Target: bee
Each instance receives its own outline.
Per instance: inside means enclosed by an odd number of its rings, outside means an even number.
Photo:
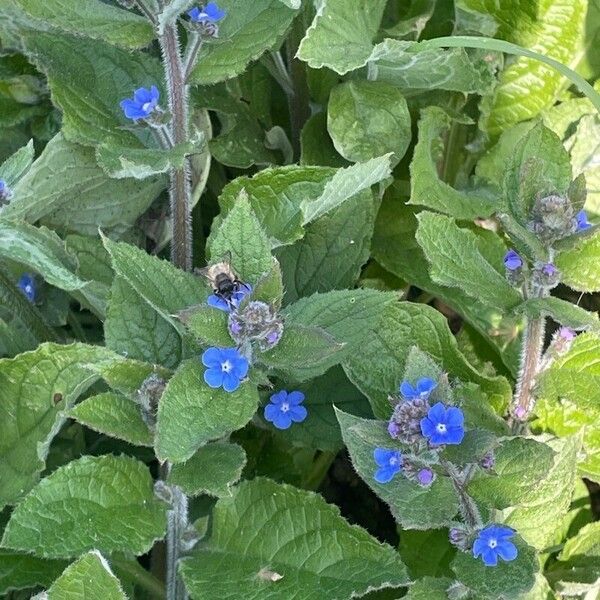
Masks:
[[[240,280],[230,264],[230,257],[226,257],[219,262],[199,270],[199,273],[205,277],[213,289],[214,294],[226,302],[230,304],[236,293],[243,290],[245,291],[248,286]]]

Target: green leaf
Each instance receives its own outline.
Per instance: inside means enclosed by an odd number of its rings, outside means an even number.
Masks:
[[[66,563],[62,561],[47,560],[25,554],[17,553],[5,550],[0,550],[0,594],[8,594],[9,592],[39,586],[48,587],[65,568]]]
[[[465,435],[462,441],[459,445],[452,445],[446,446],[442,453],[443,458],[452,463],[461,466],[478,462],[483,458],[498,445],[497,437],[491,432],[483,429],[470,429],[465,431]],[[467,424],[471,427],[470,416],[467,412],[466,417]]]
[[[437,577],[453,576],[449,566],[452,559],[456,554],[456,548],[449,543],[449,533],[447,529],[432,529],[423,531],[415,530],[401,530],[400,537],[399,554],[407,566],[412,579],[419,579],[428,575],[433,575]],[[449,581],[443,589],[448,589]],[[446,600],[445,594],[441,600]],[[413,585],[410,590],[415,590]]]
[[[242,73],[250,62],[256,60],[264,52],[274,47],[283,36],[297,13],[278,0],[255,0],[250,3],[245,0],[222,0],[218,5],[227,11],[227,16],[219,25],[219,37],[208,44],[204,44],[191,78],[192,83],[211,84],[231,78]]]
[[[300,165],[320,165],[332,167],[336,167],[347,166],[347,161],[338,154],[327,131],[327,115],[323,112],[312,115],[306,122],[301,133],[301,150]],[[329,91],[328,89],[325,101],[327,101]],[[321,70],[315,73],[321,74]]]
[[[595,292],[600,291],[600,231],[595,231],[590,235],[582,236],[573,248],[561,252],[557,257],[555,262],[561,273],[561,281],[570,287],[581,292]]]
[[[589,329],[599,330],[600,325],[597,314],[585,310],[567,301],[554,297],[548,297],[546,298],[531,298],[526,300],[514,310],[519,314],[523,314],[530,318],[537,318],[541,316],[550,316],[553,320],[562,325],[570,327],[576,330]]]
[[[423,211],[417,216],[419,223],[416,238],[430,264],[430,274],[433,281],[442,285],[461,288],[466,294],[486,304],[508,311],[522,301],[521,294],[507,282],[505,277],[487,258],[483,252],[490,254],[484,245],[483,240],[470,230],[459,228],[452,218]],[[494,238],[493,253],[499,267],[502,263],[503,246],[498,238]]]
[[[231,254],[231,266],[243,281],[254,284],[264,275],[270,272],[272,265],[272,259],[270,251],[270,244],[264,231],[254,213],[246,194],[242,193],[212,236],[210,244],[210,255],[213,262],[218,262],[229,253]]]
[[[596,214],[600,213],[600,166],[596,160],[598,152],[598,140],[600,136],[600,118],[588,101],[585,107],[591,114],[586,114],[579,120],[575,133],[567,140],[566,145],[571,156],[574,175],[584,174],[587,188],[587,207]],[[576,117],[573,121],[577,121]]]
[[[99,377],[85,368],[87,362],[101,363],[112,357],[112,353],[104,348],[75,344],[64,346],[53,344],[43,344],[34,351],[22,354],[12,359],[0,359],[0,478],[3,482],[0,492],[0,505],[12,504],[35,485],[44,466],[49,445],[67,418],[61,412],[72,405],[78,398]]]
[[[345,356],[343,366],[351,381],[369,398],[375,415],[380,418],[388,419],[392,411],[387,396],[397,390],[403,378],[406,359],[410,348],[416,345],[429,355],[454,377],[477,384],[488,397],[488,402],[501,413],[511,395],[510,385],[503,377],[489,377],[482,374],[470,365],[458,349],[456,341],[449,329],[446,319],[436,310],[426,305],[403,302],[391,304],[386,307],[377,326],[362,341],[356,351]]]
[[[200,448],[187,462],[173,465],[168,477],[167,482],[178,486],[187,494],[195,496],[203,494],[219,497],[233,496],[232,487],[240,478],[242,471],[246,463],[246,453],[240,445],[221,442],[214,442]]]
[[[475,558],[472,553],[458,552],[451,565],[457,579],[471,590],[475,597],[482,600],[496,600],[503,597],[508,598],[519,598],[534,586],[536,575],[539,571],[539,562],[534,550],[523,541],[520,536],[516,536],[513,540],[518,550],[518,555],[515,560],[508,562],[500,560],[497,566],[493,568],[487,567],[480,558]]]
[[[144,17],[104,3],[97,0],[47,0],[42,6],[35,0],[12,0],[32,21],[34,28],[39,21],[44,24],[75,35],[83,35],[127,48],[142,48],[148,45],[155,37],[151,23]]]
[[[373,48],[372,41],[378,30],[386,4],[386,0],[328,0],[322,3],[305,37],[301,42],[297,54],[299,58],[315,69],[326,66],[341,75],[365,65]]]
[[[596,557],[600,556],[600,522],[596,522],[588,524],[578,531],[577,535],[567,540],[558,557],[559,560],[566,561],[579,557],[585,556],[590,557]]]
[[[446,592],[451,586],[453,580],[446,578],[441,578],[425,577],[411,585],[405,598],[405,600],[447,600],[448,596]]]
[[[5,182],[9,188],[13,188],[22,177],[26,174],[34,160],[34,151],[33,140],[30,140],[28,144],[18,150],[0,165],[0,176]],[[13,196],[11,203],[15,200]]]
[[[411,192],[409,204],[423,206],[452,216],[459,219],[471,219],[488,216],[494,211],[497,201],[488,190],[457,190],[440,179],[437,165],[443,153],[443,140],[445,135],[453,125],[451,119],[448,114],[438,107],[430,107],[423,110],[419,125],[419,136],[410,167],[411,177]]]
[[[106,435],[124,440],[132,444],[153,447],[153,437],[141,416],[140,407],[131,400],[121,395],[109,391],[86,399],[67,412],[68,416],[88,427]]]
[[[128,600],[119,581],[111,569],[106,559],[97,550],[93,550],[72,563],[54,583],[47,592],[47,600],[66,600],[76,598],[80,600],[93,600],[101,597],[107,600]]]
[[[244,426],[254,415],[258,402],[258,395],[255,387],[249,382],[242,383],[235,392],[229,393],[220,388],[216,389],[211,388],[203,381],[203,372],[205,368],[197,359],[183,363],[167,385],[159,404],[155,445],[157,455],[161,461],[168,460],[174,463],[185,462],[202,446],[210,441],[218,439]]]
[[[234,343],[228,329],[228,314],[224,311],[204,304],[192,307],[181,312],[179,317],[186,327],[202,344],[207,346],[226,347],[230,346]]]
[[[49,142],[40,156],[14,189],[14,195],[10,203],[2,212],[3,217],[25,220],[32,223],[41,219],[51,227],[96,236],[99,227],[106,232],[123,233],[132,227],[140,215],[146,211],[160,192],[164,189],[166,183],[163,178],[157,177],[141,182],[131,179],[118,180],[109,178],[97,164],[93,150],[68,142],[60,133]]]
[[[501,509],[523,503],[535,498],[540,482],[552,467],[554,463],[554,453],[550,446],[532,439],[522,438],[512,438],[502,442],[500,446],[494,453],[495,459],[494,474],[490,475],[484,474],[474,480],[469,484],[468,491],[477,500]]]
[[[338,170],[333,177],[325,186],[321,195],[316,200],[308,199],[302,202],[301,207],[303,215],[303,224],[305,225],[317,219],[343,203],[343,202],[375,184],[383,181],[391,175],[391,152],[382,156]]]
[[[336,415],[340,424],[343,439],[348,449],[354,468],[369,487],[389,506],[395,519],[402,527],[413,529],[426,529],[443,527],[449,525],[458,512],[459,501],[448,477],[438,477],[430,487],[424,487],[409,480],[400,473],[393,478],[389,483],[381,484],[375,481],[374,474],[377,469],[372,453],[376,447],[393,448],[398,446],[390,437],[384,422],[359,418],[336,410]]]
[[[369,590],[407,585],[406,569],[393,549],[378,542],[359,527],[350,525],[340,517],[338,508],[327,504],[319,495],[263,479],[243,482],[235,489],[233,497],[219,500],[213,512],[212,534],[209,540],[201,543],[194,555],[182,561],[181,572],[190,594],[195,598],[208,598],[207,593],[221,597],[237,597],[241,588],[248,595],[257,600],[272,598],[292,598],[300,589],[305,597],[339,599],[362,595]],[[326,543],[326,531],[330,536],[334,543]]]
[[[357,80],[340,84],[332,90],[328,106],[328,123],[327,128],[336,149],[343,157],[353,162],[366,161],[388,152],[394,153],[394,162],[399,162],[404,155],[411,140],[411,122],[406,101],[398,89],[383,82]]]
[[[104,553],[125,552],[140,555],[148,551],[155,541],[163,537],[166,526],[166,505],[154,497],[151,475],[144,464],[130,457],[106,455],[97,457],[85,456],[59,468],[39,483],[13,511],[2,540],[2,546],[32,552],[40,556],[51,558],[64,558],[76,556],[88,550],[97,549]]]

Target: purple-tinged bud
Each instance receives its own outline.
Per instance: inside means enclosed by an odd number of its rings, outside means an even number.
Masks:
[[[575,232],[577,227],[577,222],[574,215],[572,204],[568,198],[554,194],[536,200],[533,211],[533,220],[530,224],[530,228],[542,241],[550,244]]]
[[[388,432],[396,439],[411,445],[419,444],[422,440],[420,421],[426,416],[430,407],[427,399],[421,398],[417,398],[413,400],[405,400],[400,402],[396,407],[388,425]],[[396,435],[392,435],[392,430]]]
[[[393,420],[389,421],[387,429],[389,434],[393,439],[397,439],[400,433],[400,428],[398,424]]]
[[[541,272],[547,277],[554,277],[558,272],[558,270],[554,264],[550,263],[547,263],[542,266]]]
[[[549,291],[558,285],[560,278],[560,273],[556,266],[552,263],[548,262],[549,263],[536,263],[532,278],[533,285],[544,290]]]
[[[555,332],[549,349],[553,355],[561,355],[567,352],[571,347],[573,342],[576,337],[576,332],[572,329],[563,325]]]
[[[576,332],[572,329],[568,327],[564,326],[563,326],[559,328],[558,332],[558,336],[562,339],[566,341],[572,341],[574,340],[576,336]]]
[[[279,342],[283,333],[283,323],[280,321],[272,323],[271,330],[265,333],[264,337],[258,339],[259,349],[263,352],[267,351],[271,349],[276,346]]]
[[[523,261],[520,255],[513,249],[509,249],[506,253],[504,257],[504,264],[507,270],[512,271],[516,271],[522,268],[523,264]]]
[[[454,527],[449,530],[449,540],[451,544],[460,549],[464,551],[468,550],[471,544],[470,536],[466,529],[459,527]]]
[[[488,452],[480,461],[479,463],[481,467],[482,468],[486,470],[492,470],[495,465],[495,458],[493,452]]]
[[[525,420],[528,412],[526,408],[522,406],[517,406],[514,410],[514,415],[517,419],[521,421]]]
[[[424,469],[419,470],[416,477],[418,482],[421,486],[426,487],[432,484],[435,479],[435,473],[431,469],[427,468],[422,468]]]

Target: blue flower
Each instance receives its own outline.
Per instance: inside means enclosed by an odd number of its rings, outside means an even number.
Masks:
[[[246,377],[249,369],[249,363],[246,357],[242,356],[236,348],[222,348],[210,347],[202,354],[202,361],[205,366],[208,367],[204,373],[204,380],[210,387],[215,388],[223,387],[226,392],[232,392],[238,389],[241,380]]]
[[[11,194],[11,191],[9,187],[3,179],[0,179],[0,201],[6,200],[6,199],[10,198]]]
[[[414,387],[406,380],[401,383],[400,388],[400,393],[404,399],[410,401],[418,399],[428,399],[432,391],[437,387],[437,383],[432,379],[424,377],[419,379]]]
[[[28,273],[24,273],[20,278],[18,282],[18,286],[22,293],[26,296],[29,301],[33,303],[35,301],[36,291],[36,285],[35,280],[32,274]]]
[[[464,427],[463,429],[464,417],[463,413],[459,408],[453,407],[446,408],[440,401],[429,409],[427,416],[420,421],[421,432],[429,441],[432,445],[451,444],[460,444],[464,436]]]
[[[520,269],[523,265],[523,261],[520,255],[514,250],[510,248],[506,253],[504,257],[504,264],[507,270],[514,271]]]
[[[159,91],[155,85],[148,89],[142,87],[136,90],[132,99],[124,99],[119,103],[126,117],[135,121],[146,118],[156,109],[159,98]]]
[[[585,210],[581,210],[576,214],[577,231],[583,231],[593,226],[588,220],[587,214]]]
[[[489,525],[479,532],[478,536],[473,545],[473,554],[475,558],[481,557],[486,566],[496,566],[498,562],[498,556],[505,561],[513,561],[517,556],[518,552],[516,547],[510,539],[514,536],[515,532],[512,528],[500,525]]]
[[[264,407],[264,414],[265,419],[270,422],[278,429],[284,430],[289,428],[293,422],[299,423],[305,420],[307,416],[307,409],[301,405],[305,398],[304,394],[299,391],[293,391],[289,393],[284,389],[270,396],[270,403]]]
[[[375,481],[382,484],[390,482],[395,475],[402,470],[402,455],[400,451],[381,448],[375,448],[373,453],[374,459],[379,469],[375,472],[374,477]]]
[[[223,19],[227,14],[225,10],[219,8],[219,6],[214,2],[209,2],[203,9],[196,7],[187,13],[193,23],[215,23]]]
[[[248,284],[241,284],[237,290],[233,293],[229,302],[220,296],[212,293],[207,299],[207,304],[212,307],[217,308],[226,312],[230,312],[232,308],[236,309],[247,295],[249,295],[252,291],[252,286]]]

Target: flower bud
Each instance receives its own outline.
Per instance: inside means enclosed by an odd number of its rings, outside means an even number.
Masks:
[[[468,550],[471,545],[471,537],[466,529],[462,527],[454,527],[449,530],[449,540],[451,544],[460,549],[464,551]]]
[[[533,220],[531,224],[532,231],[544,242],[551,243],[574,233],[577,229],[577,221],[575,217],[573,208],[568,198],[556,194],[552,194],[536,200],[533,210]]]
[[[532,282],[534,286],[548,291],[557,286],[560,280],[560,274],[558,268],[552,263],[545,263],[537,262],[532,275]]]
[[[230,313],[228,320],[228,329],[231,336],[240,347],[246,347],[249,343],[254,341],[258,342],[259,349],[263,352],[275,347],[280,340],[283,332],[283,323],[281,318],[274,312],[273,308],[261,301],[252,301],[239,309]]]
[[[479,464],[483,470],[492,470],[495,465],[495,457],[492,451],[486,453],[480,461]]]
[[[163,393],[167,383],[154,372],[144,380],[137,393],[136,401],[140,405],[142,417],[148,427],[153,431],[156,424],[156,417],[159,401]]]
[[[428,399],[423,398],[415,398],[417,399],[398,402],[388,425],[388,431],[391,437],[408,444],[418,444],[422,439],[420,421],[427,415],[429,407]]]

